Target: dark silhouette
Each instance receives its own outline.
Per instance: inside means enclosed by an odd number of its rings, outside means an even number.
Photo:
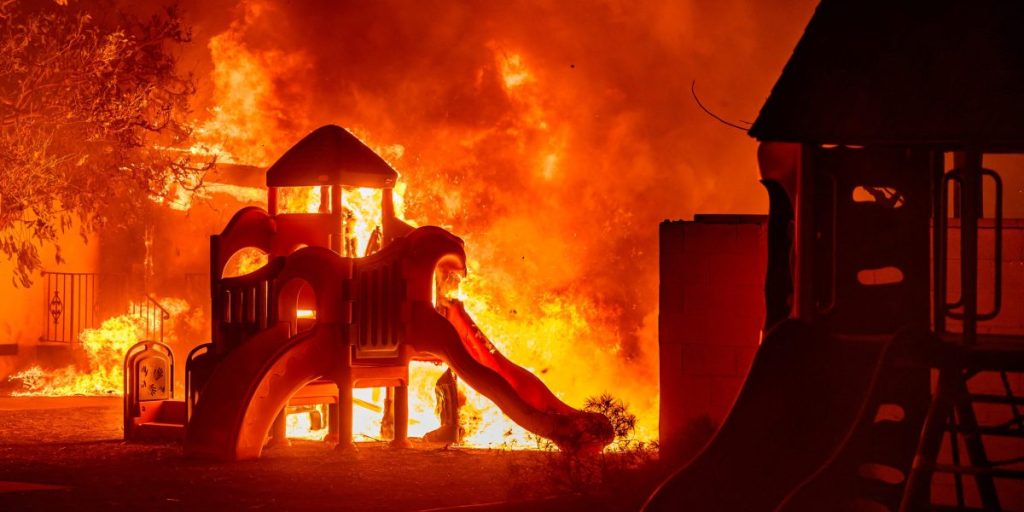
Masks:
[[[1024,473],[1004,470],[987,453],[983,435],[1019,435],[1024,424],[1018,419],[1000,428],[979,426],[971,400],[1010,404],[1019,419],[1009,384],[1006,397],[970,394],[966,380],[983,372],[1024,372],[1024,337],[980,335],[977,324],[997,317],[1002,301],[1002,185],[998,173],[981,166],[985,152],[1024,152],[1024,20],[1024,2],[885,3],[822,1],[749,134],[762,141],[759,161],[770,204],[766,284],[766,335],[732,411],[710,443],[653,494],[644,510],[730,511],[929,510],[930,484],[944,432],[961,433],[967,461],[960,462],[959,445],[953,448],[954,464],[941,468],[956,475],[958,507],[965,506],[961,475],[973,478],[984,510],[1001,510],[993,477],[1024,477]],[[979,222],[986,204],[993,210],[994,294],[989,311],[979,310]],[[959,300],[949,302],[947,269],[958,259]],[[960,254],[947,255],[952,216],[958,216]],[[938,390],[930,393],[929,370],[939,369]],[[994,195],[986,198],[982,180],[992,180]],[[949,332],[947,319],[961,322],[959,332]],[[960,211],[948,209],[951,187]],[[954,154],[953,170],[943,164],[948,153]]]

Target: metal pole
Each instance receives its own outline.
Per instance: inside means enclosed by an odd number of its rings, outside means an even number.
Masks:
[[[962,154],[963,165],[960,169],[962,177],[962,192],[960,228],[961,274],[963,309],[963,342],[967,344],[976,344],[977,331],[978,283],[978,221],[982,214],[981,152],[969,151]]]
[[[946,274],[947,270],[946,251],[948,219],[948,205],[943,202],[945,182],[944,156],[942,152],[934,152],[932,157],[933,177],[933,270],[934,274],[933,301],[934,330],[936,334],[942,335],[946,329],[946,312],[945,303],[947,299]]]

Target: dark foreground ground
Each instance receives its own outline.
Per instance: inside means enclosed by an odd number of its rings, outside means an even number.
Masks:
[[[637,510],[662,473],[655,463],[636,456],[608,455],[594,459],[568,459],[559,453],[461,449],[426,446],[397,451],[381,445],[361,444],[356,454],[337,452],[321,443],[296,441],[292,447],[265,451],[262,460],[236,463],[212,463],[184,459],[179,445],[125,444],[121,439],[121,400],[116,398],[0,398],[0,512],[62,510],[270,510],[420,511],[435,510],[482,511],[604,511]]]

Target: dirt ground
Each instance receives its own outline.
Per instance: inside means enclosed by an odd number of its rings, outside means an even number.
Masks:
[[[604,511],[637,510],[663,473],[654,461],[638,463],[633,456],[607,455],[590,460],[569,459],[559,453],[450,448],[419,444],[414,449],[398,450],[379,444],[361,444],[355,453],[338,452],[322,443],[295,440],[291,447],[266,450],[261,460],[235,463],[212,463],[185,459],[178,444],[130,444],[122,441],[120,398],[70,398],[0,398],[0,512],[60,510],[228,510],[463,511]]]

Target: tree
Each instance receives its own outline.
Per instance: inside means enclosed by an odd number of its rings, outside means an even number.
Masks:
[[[195,191],[213,161],[195,161],[188,152],[169,150],[186,146],[193,129],[184,119],[196,88],[191,75],[179,75],[173,50],[191,39],[174,6],[144,20],[118,11],[112,3],[87,6],[77,3],[0,0],[0,250],[15,263],[14,283],[30,287],[33,274],[42,268],[40,250],[48,244],[55,246],[58,262],[62,260],[57,238],[78,220],[83,238],[109,222],[130,222],[150,199],[165,199],[181,189]]]

